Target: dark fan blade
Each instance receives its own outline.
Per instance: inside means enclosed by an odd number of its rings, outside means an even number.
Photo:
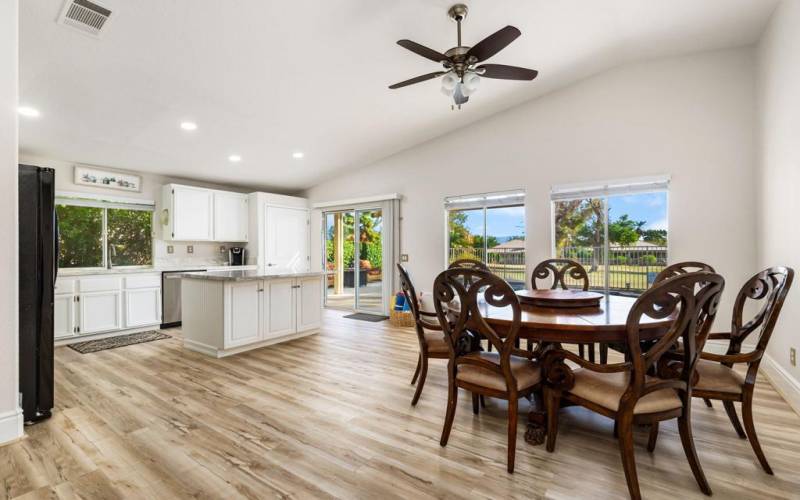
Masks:
[[[512,26],[506,26],[483,40],[471,48],[467,53],[467,57],[472,56],[476,57],[478,61],[485,61],[507,46],[522,34],[520,30]]]
[[[448,60],[448,57],[441,53],[429,48],[412,41],[406,39],[397,41],[397,44],[421,56],[436,62],[440,63]]]
[[[441,76],[447,73],[443,71],[441,72],[436,72],[423,75],[401,82],[389,86],[389,89],[396,89],[428,80]]]
[[[487,64],[476,67],[479,71],[481,69],[485,70],[482,74],[478,73],[480,76],[488,78],[512,80],[533,80],[538,75],[538,71],[530,69],[512,66],[495,64]]]

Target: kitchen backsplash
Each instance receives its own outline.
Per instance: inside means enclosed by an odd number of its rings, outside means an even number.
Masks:
[[[227,249],[229,246],[222,243],[200,242],[168,242],[157,238],[154,242],[154,266],[194,265],[227,265],[228,259]],[[173,246],[173,253],[168,252],[168,246]],[[225,253],[220,252],[220,247],[225,247]],[[193,252],[189,254],[188,249],[191,245]]]

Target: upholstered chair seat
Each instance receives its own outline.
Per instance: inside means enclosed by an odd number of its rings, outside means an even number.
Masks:
[[[434,331],[435,332],[425,332],[424,335],[425,341],[427,345],[429,353],[448,354],[449,350],[446,340],[443,333]]]
[[[505,377],[501,374],[482,367],[465,363],[461,364],[456,376],[457,380],[478,386],[506,392],[507,387]],[[541,371],[540,366],[527,358],[511,355],[509,359],[511,372],[516,381],[517,391],[523,391],[541,382]],[[500,367],[500,357],[498,353],[492,352],[470,353],[462,358],[466,359],[473,357],[479,357]]]
[[[699,377],[697,383],[694,384],[694,390],[736,394],[741,394],[744,386],[744,377],[733,369],[714,361],[699,359],[696,370]]]
[[[629,385],[630,372],[601,373],[581,368],[573,371],[575,384],[570,392],[574,395],[613,411],[618,411],[621,397]],[[675,389],[663,389],[645,395],[639,399],[634,409],[634,414],[655,413],[681,408],[682,403]],[[646,383],[658,380],[649,376],[644,378]]]

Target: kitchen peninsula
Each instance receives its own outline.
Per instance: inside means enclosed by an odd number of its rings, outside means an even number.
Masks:
[[[323,272],[299,272],[261,268],[254,270],[244,270],[181,274],[182,284],[183,335],[185,348],[218,358],[261,347],[294,339],[317,333],[321,325],[323,294]]]

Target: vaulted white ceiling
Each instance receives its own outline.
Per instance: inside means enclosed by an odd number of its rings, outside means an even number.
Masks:
[[[66,160],[178,176],[287,190],[301,190],[339,172],[398,152],[592,74],[630,61],[752,44],[758,39],[778,0],[472,0],[464,29],[464,45],[471,45],[509,23],[519,28],[523,35],[490,61],[539,69],[541,75],[531,83],[483,79],[479,90],[461,111],[451,111],[436,79],[399,90],[387,90],[389,84],[439,69],[437,65],[394,44],[404,37],[441,51],[455,46],[455,25],[445,16],[451,0],[234,0],[101,0],[114,13],[102,39],[91,38],[55,23],[62,0],[27,0],[21,2],[20,102],[41,110],[39,119],[21,118],[20,139],[22,152]],[[194,120],[200,127],[190,134],[178,128],[182,120]],[[294,150],[306,153],[302,161],[291,158]],[[244,159],[232,165],[227,159],[233,153]]]

